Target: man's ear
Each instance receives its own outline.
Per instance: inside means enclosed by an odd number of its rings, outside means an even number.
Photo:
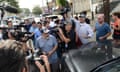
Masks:
[[[26,70],[27,69],[23,68],[22,72],[26,72]]]

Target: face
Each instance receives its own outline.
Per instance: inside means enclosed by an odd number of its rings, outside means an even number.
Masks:
[[[104,18],[101,16],[100,15],[97,19],[99,23],[100,23],[104,22]]]
[[[32,24],[33,27],[37,27],[37,24],[35,23]]]
[[[117,17],[114,15],[112,15],[112,19],[115,20],[116,20]]]
[[[81,18],[81,16],[79,19],[81,23],[84,23],[85,22],[85,18]]]
[[[72,24],[67,24],[65,27],[66,31],[70,31],[72,28]]]
[[[25,24],[28,24],[30,22],[27,20],[25,20]]]
[[[38,27],[41,28],[42,28],[42,24],[38,24]]]
[[[46,39],[49,35],[49,33],[45,33],[43,34]]]
[[[12,27],[12,22],[9,22],[8,25],[8,27]]]
[[[44,26],[47,28],[49,28],[49,23],[48,23]]]

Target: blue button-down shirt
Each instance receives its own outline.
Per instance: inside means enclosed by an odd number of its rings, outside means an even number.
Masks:
[[[42,37],[44,36],[41,36],[37,39],[36,44],[36,48],[40,48],[42,51],[47,53],[53,49],[54,47],[58,45],[57,41],[55,37],[51,35],[48,35],[50,36],[46,39]],[[50,63],[50,64],[55,63],[57,62],[58,58],[57,53],[55,52],[48,58]]]
[[[34,36],[35,34],[35,39],[36,39],[42,35],[41,30],[42,29],[38,29],[36,30]]]

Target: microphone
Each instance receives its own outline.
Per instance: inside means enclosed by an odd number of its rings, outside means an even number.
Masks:
[[[4,8],[7,12],[14,13],[18,13],[18,9],[14,7],[10,6],[5,6]]]

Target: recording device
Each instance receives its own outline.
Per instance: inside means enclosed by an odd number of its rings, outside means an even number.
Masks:
[[[19,28],[16,27],[12,28],[4,27],[0,27],[0,29],[1,29],[3,33],[2,32],[3,36],[4,41],[5,40],[9,38],[8,33],[9,31],[11,35],[11,36],[15,38],[15,40],[22,42],[25,42],[29,40],[30,39],[32,39],[33,35],[29,32],[23,31]]]
[[[35,51],[34,49],[34,52],[29,51],[28,56],[27,54],[26,58],[30,63],[34,64],[35,61],[38,61],[42,64],[40,65],[44,65],[44,61],[43,61],[41,57],[40,59],[40,55],[43,55],[43,53],[40,49],[36,49]]]
[[[63,15],[66,13],[67,13],[72,9],[68,8],[63,8],[62,10],[61,8],[60,14]]]

